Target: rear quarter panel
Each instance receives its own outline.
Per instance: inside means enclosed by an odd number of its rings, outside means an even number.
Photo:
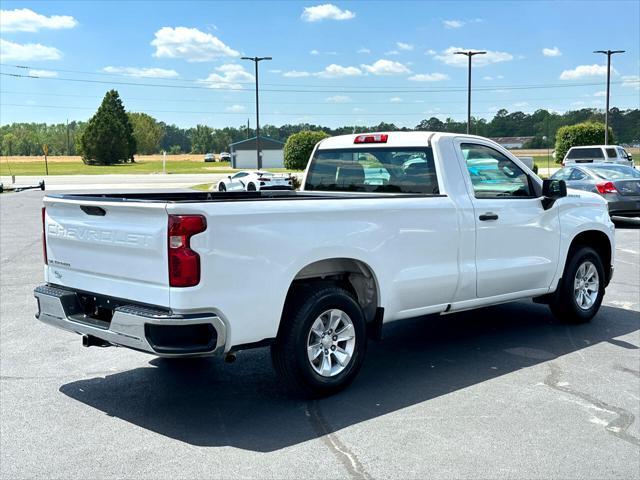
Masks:
[[[208,230],[192,238],[191,247],[201,255],[202,281],[197,287],[182,289],[171,288],[170,301],[172,309],[182,312],[206,310],[216,312],[227,324],[229,332],[227,348],[276,336],[287,292],[297,273],[310,263],[329,258],[350,258],[362,261],[369,266],[377,280],[379,302],[385,309],[385,320],[392,320],[425,312],[425,307],[449,303],[454,294],[458,278],[458,222],[453,204],[447,196],[438,197],[404,198],[293,200],[176,204],[168,206],[168,213],[198,213],[207,216]]]

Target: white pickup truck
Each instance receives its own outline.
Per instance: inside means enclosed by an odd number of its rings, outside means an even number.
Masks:
[[[613,272],[614,229],[603,198],[585,191],[567,191],[563,180],[541,180],[510,152],[491,141],[477,136],[421,132],[392,132],[327,138],[319,143],[312,154],[299,192],[87,194],[47,194],[42,214],[46,284],[35,288],[40,321],[82,335],[84,346],[122,346],[166,357],[199,356],[221,353],[230,361],[237,350],[270,345],[274,366],[290,387],[307,396],[327,395],[349,384],[363,363],[368,337],[380,338],[383,323],[430,314],[445,314],[526,298],[549,304],[556,317],[569,322],[589,321],[597,312]]]

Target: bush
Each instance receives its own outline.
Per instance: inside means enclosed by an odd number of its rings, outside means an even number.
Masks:
[[[173,145],[169,147],[169,149],[168,154],[173,155],[177,155],[181,153],[181,146],[179,145]]]
[[[88,121],[79,140],[78,145],[84,164],[99,165],[108,165],[130,161],[133,161],[133,157],[136,152],[136,142],[133,135],[133,129],[117,91],[111,89],[105,96],[95,115]]]
[[[284,149],[284,166],[289,169],[296,170],[301,170],[305,169],[311,154],[316,144],[323,139],[328,137],[329,135],[321,131],[304,131],[291,135],[287,140]]]
[[[574,125],[561,127],[556,134],[555,154],[556,153],[555,159],[557,163],[561,163],[570,147],[578,146],[599,145],[604,144],[605,134],[605,127],[603,123],[593,122],[586,122]],[[609,137],[610,143],[614,144],[615,140],[611,128],[609,128]]]

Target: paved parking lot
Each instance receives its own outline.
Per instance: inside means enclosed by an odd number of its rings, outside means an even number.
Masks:
[[[545,306],[524,302],[443,317],[405,321],[384,327],[385,341],[370,344],[364,368],[349,391],[321,401],[305,402],[286,397],[278,384],[266,349],[241,353],[233,366],[216,359],[169,362],[125,349],[81,348],[79,337],[39,324],[34,318],[35,303],[31,291],[41,280],[40,206],[42,191],[0,195],[0,472],[2,478],[173,478],[543,478],[639,478],[640,468],[640,225],[625,222],[617,231],[616,273],[599,314],[590,324],[575,326],[556,325]]]

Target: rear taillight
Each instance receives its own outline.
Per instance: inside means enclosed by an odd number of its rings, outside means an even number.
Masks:
[[[41,211],[42,225],[42,242],[43,254],[43,258],[45,265],[48,264],[47,250],[46,239],[46,208],[42,207]]]
[[[387,143],[388,138],[388,134],[368,134],[364,135],[360,135],[354,138],[354,144],[369,143]]]
[[[270,178],[261,177],[258,179],[262,182],[266,182],[270,181]]]
[[[608,182],[603,182],[596,184],[596,187],[599,193],[602,194],[613,193],[617,193],[617,190],[613,182],[607,181]]]
[[[205,217],[198,215],[169,215],[168,224],[168,251],[169,273],[169,283],[171,287],[188,287],[197,285],[200,280],[200,256],[190,248],[190,241],[192,236],[205,231],[207,227]]]

